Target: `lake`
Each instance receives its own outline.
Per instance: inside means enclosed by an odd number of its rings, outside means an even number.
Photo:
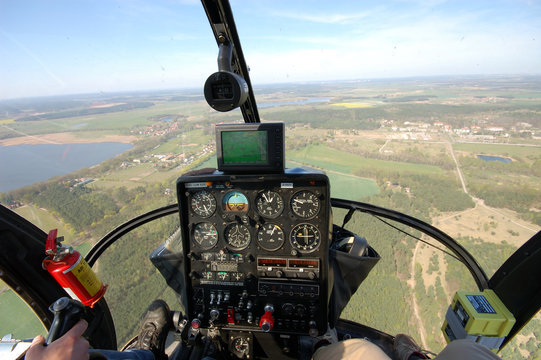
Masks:
[[[0,147],[0,192],[5,192],[71,172],[98,164],[107,159],[111,158],[132,148],[132,144],[113,142],[104,142],[102,143],[76,144],[65,144],[61,145],[49,144],[27,145],[29,144]]]
[[[258,108],[266,108],[282,106],[289,105],[303,105],[315,103],[327,102],[331,100],[331,98],[327,97],[323,97],[321,98],[313,98],[302,100],[276,102],[258,103]]]
[[[490,155],[477,155],[478,158],[483,160],[486,161],[499,161],[504,163],[508,163],[512,162],[512,159],[510,158],[498,156]]]

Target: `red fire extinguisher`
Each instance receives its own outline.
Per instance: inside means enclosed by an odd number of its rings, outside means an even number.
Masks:
[[[43,261],[43,266],[55,279],[71,297],[82,302],[86,306],[94,307],[92,306],[102,298],[106,290],[106,286],[102,283],[79,252],[68,246],[61,244],[63,237],[57,237],[57,228],[49,232],[46,242],[45,252],[47,256]]]

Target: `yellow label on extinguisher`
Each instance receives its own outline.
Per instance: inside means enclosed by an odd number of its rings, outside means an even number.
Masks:
[[[64,271],[64,273],[71,272],[75,276],[91,297],[93,296],[101,289],[102,285],[101,281],[99,279],[81,255],[76,263],[68,269]]]

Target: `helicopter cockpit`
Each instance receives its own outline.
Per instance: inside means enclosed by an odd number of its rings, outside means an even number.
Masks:
[[[465,267],[478,291],[457,292],[440,325],[446,342],[464,338],[486,345],[495,352],[503,348],[538,311],[541,305],[540,268],[537,264],[541,259],[541,231],[537,233],[509,258],[490,278],[469,251],[444,232],[424,221],[397,211],[362,202],[331,197],[331,177],[322,170],[304,166],[286,168],[286,125],[282,122],[261,122],[252,85],[229,2],[225,0],[201,0],[218,46],[218,71],[209,76],[204,86],[204,97],[211,108],[222,113],[240,108],[244,123],[222,123],[215,125],[216,165],[182,174],[173,185],[174,203],[152,210],[144,209],[143,214],[125,222],[102,237],[82,259],[92,268],[102,267],[110,269],[122,262],[122,257],[105,264],[103,254],[118,245],[117,241],[127,234],[163,218],[176,219],[166,226],[171,237],[145,254],[174,294],[177,304],[171,304],[173,325],[169,330],[167,353],[170,359],[310,359],[321,342],[333,337],[333,342],[362,337],[375,344],[392,358],[394,336],[370,326],[341,318],[347,303],[382,258],[359,220],[354,231],[347,226],[359,214],[366,214],[386,226],[422,242],[427,235],[446,248],[445,252]],[[87,302],[49,270],[62,260],[56,249],[62,249],[55,232],[48,235],[4,207],[0,207],[0,241],[5,243],[0,254],[0,275],[31,307],[48,329],[48,341],[54,341],[80,319],[85,319],[91,324],[85,335],[93,348],[117,350],[117,330],[106,299],[108,290],[119,296],[122,290],[97,286]],[[123,257],[138,252],[139,242],[123,246]],[[386,221],[407,226],[424,235],[412,235]],[[397,264],[405,261],[399,252],[387,252]],[[86,306],[66,300],[68,294]],[[135,280],[128,288],[138,291]],[[123,348],[136,341],[132,337]],[[24,351],[13,358],[24,358]],[[62,269],[64,275],[74,267]],[[395,281],[410,281],[405,277]]]

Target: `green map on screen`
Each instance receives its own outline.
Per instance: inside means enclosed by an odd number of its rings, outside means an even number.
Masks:
[[[249,164],[262,165],[268,163],[267,144],[267,131],[224,131],[222,134],[222,147],[223,161],[225,165],[240,164]]]

